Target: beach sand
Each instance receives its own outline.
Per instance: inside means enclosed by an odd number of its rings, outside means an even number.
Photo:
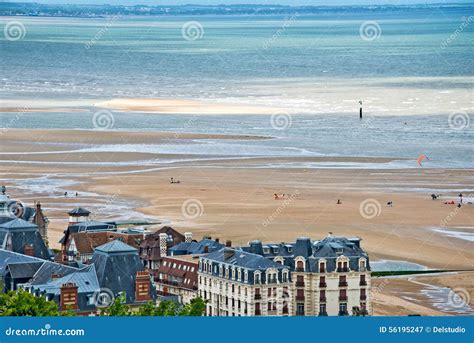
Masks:
[[[45,101],[44,99],[36,99],[30,102],[19,102],[13,99],[8,99],[2,100],[2,105],[0,108],[0,112],[17,113],[24,115],[34,112],[43,112],[48,113],[63,112],[67,113],[71,112],[88,111],[97,112],[103,110],[107,110],[121,112],[146,112],[158,114],[216,115],[234,115],[238,114],[247,115],[251,114],[255,115],[281,113],[289,111],[279,107],[264,105],[239,104],[220,100],[172,99],[125,98],[116,98],[110,99],[68,100]]]
[[[176,144],[188,139],[228,139],[214,135],[176,135],[172,133],[151,133],[49,130],[9,130],[2,136],[1,167],[0,177],[12,196],[31,206],[35,200],[40,201],[51,220],[49,233],[51,246],[58,249],[58,241],[67,225],[67,211],[79,205],[91,209],[95,219],[145,215],[182,232],[192,231],[196,240],[207,234],[223,240],[231,240],[237,246],[254,239],[270,242],[293,241],[301,235],[320,240],[330,232],[336,235],[362,237],[362,245],[372,260],[385,259],[415,262],[430,268],[449,270],[471,270],[474,253],[472,241],[447,236],[433,229],[442,227],[446,230],[470,230],[474,225],[474,205],[466,205],[459,209],[452,205],[445,205],[443,200],[432,201],[428,191],[412,191],[416,188],[442,186],[453,191],[443,192],[446,198],[456,199],[457,189],[472,189],[472,170],[453,170],[416,168],[391,170],[363,169],[314,169],[265,167],[266,164],[309,161],[357,161],[374,162],[391,161],[386,159],[344,157],[334,158],[268,158],[219,160],[201,155],[199,161],[178,161],[150,166],[142,161],[168,161],[183,155],[118,152],[108,153],[70,153],[83,144],[108,144],[132,142],[160,144],[172,138]],[[389,314],[395,305],[400,311],[400,315],[423,310],[426,315],[437,315],[437,310],[421,303],[426,309],[410,306],[396,294],[387,290],[377,295],[377,314]],[[459,282],[442,276],[431,281],[451,287],[467,282],[473,283],[473,274],[468,274]],[[33,181],[41,184],[44,180],[60,182],[47,187],[33,189],[29,186]],[[368,202],[375,205],[375,216],[361,209],[361,205]],[[72,193],[79,192],[79,197],[63,197],[64,189]],[[284,200],[274,200],[274,193],[286,195]],[[246,136],[233,136],[232,139],[263,139]],[[106,204],[118,200],[122,201],[117,208]],[[180,180],[181,184],[169,184],[170,177]],[[185,205],[196,204],[196,213]],[[417,287],[406,281],[401,287]],[[78,183],[60,186],[63,181]],[[128,162],[117,166],[115,162]],[[390,200],[394,206],[386,206]]]
[[[460,273],[428,274],[423,276],[419,275],[391,278],[373,278],[371,292],[372,298],[373,314],[383,316],[404,316],[412,314],[427,316],[454,315],[454,313],[439,309],[434,306],[435,302],[426,295],[423,291],[427,289],[427,286],[447,287],[451,289],[462,298],[464,302],[474,306],[474,272],[458,272]],[[452,301],[449,294],[447,294],[436,300],[441,303],[448,303]]]

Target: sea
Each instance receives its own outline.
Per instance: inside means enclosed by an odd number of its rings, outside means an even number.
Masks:
[[[185,99],[278,108],[272,115],[249,114],[227,115],[160,114],[141,112],[112,112],[113,122],[106,130],[160,131],[253,135],[272,137],[266,140],[209,140],[170,142],[163,144],[81,146],[86,151],[131,151],[223,157],[389,157],[395,160],[380,162],[318,162],[278,165],[274,167],[335,168],[420,168],[419,156],[426,168],[474,168],[474,100],[473,96],[474,26],[474,7],[453,5],[441,8],[396,9],[392,12],[360,11],[306,15],[297,13],[281,15],[225,15],[134,17],[115,16],[95,18],[27,17],[0,17],[0,107],[26,108],[17,112],[0,112],[0,131],[14,128],[71,129],[95,129],[93,117],[98,110],[95,103],[116,98],[146,98]],[[56,107],[56,111],[28,112],[36,104]],[[60,108],[64,103],[77,105],[74,111]],[[364,112],[363,119],[358,118],[361,105]]]

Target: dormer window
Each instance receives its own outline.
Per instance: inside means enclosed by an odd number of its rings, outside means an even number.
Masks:
[[[268,247],[264,247],[263,250],[264,254],[269,254],[270,252],[270,248]]]
[[[299,272],[304,271],[304,261],[299,260],[299,261],[296,262],[296,271]]]
[[[254,274],[254,280],[255,284],[260,284],[261,282],[261,276],[259,271],[256,271]]]
[[[321,273],[325,273],[326,271],[326,263],[324,262],[320,262],[319,265],[319,272]]]

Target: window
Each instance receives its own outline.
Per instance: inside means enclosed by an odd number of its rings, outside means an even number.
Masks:
[[[342,303],[340,304],[339,305],[339,315],[343,315],[347,314],[347,305],[346,303]]]
[[[283,271],[282,276],[282,282],[287,282],[288,280],[288,273],[285,269],[285,271]]]
[[[297,271],[301,271],[304,270],[304,262],[302,261],[297,261],[296,267]]]
[[[304,316],[305,313],[304,308],[304,304],[302,303],[297,303],[296,315],[303,316]]]
[[[319,269],[320,273],[324,273],[325,271],[325,264],[324,262],[320,262],[319,265]]]
[[[327,315],[326,304],[320,304],[319,307],[319,315]]]
[[[255,272],[255,282],[256,284],[260,284],[261,282],[261,277],[259,272]]]

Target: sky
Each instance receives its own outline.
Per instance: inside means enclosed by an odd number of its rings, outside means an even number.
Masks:
[[[5,2],[31,2],[53,4],[109,4],[132,5],[136,4],[153,5],[174,5],[191,4],[214,5],[222,4],[226,5],[233,4],[271,4],[292,5],[296,6],[303,5],[360,5],[395,4],[403,5],[404,4],[442,3],[472,3],[474,0],[18,0],[14,1],[8,0]],[[6,0],[0,0],[2,2]]]

